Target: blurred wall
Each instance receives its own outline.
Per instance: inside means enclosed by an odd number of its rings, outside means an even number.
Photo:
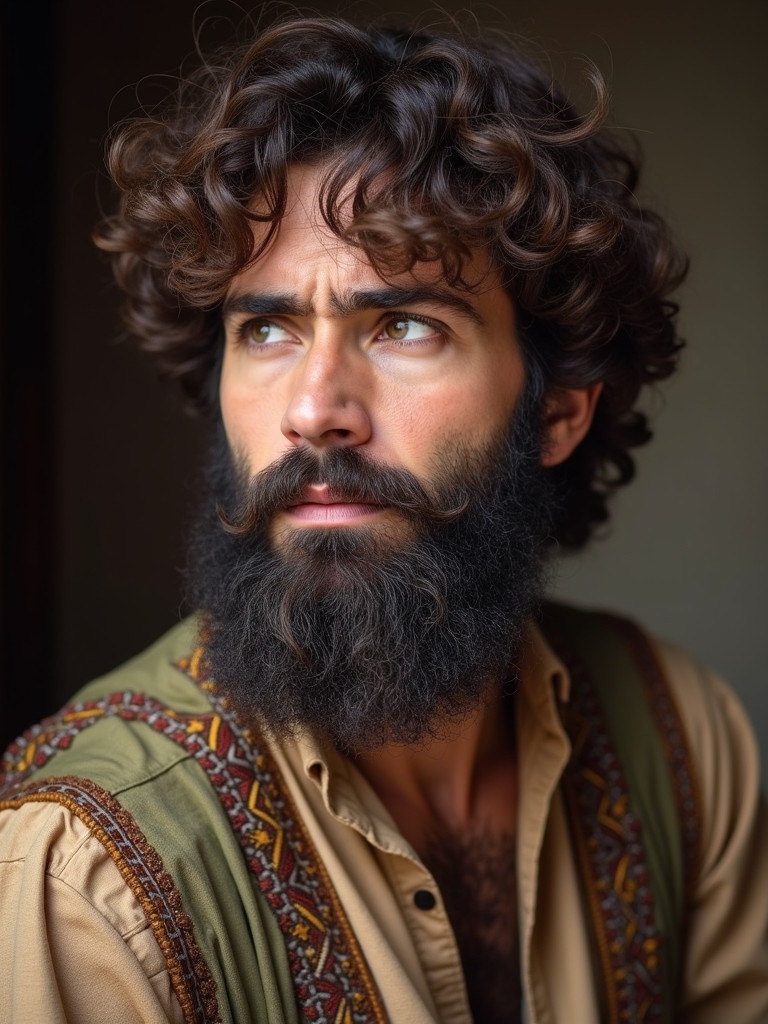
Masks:
[[[689,345],[680,377],[651,400],[658,437],[640,456],[640,477],[617,502],[611,533],[585,556],[563,562],[556,590],[576,600],[627,610],[728,676],[753,716],[764,750],[768,750],[768,696],[762,678],[762,629],[768,572],[764,381],[768,380],[766,287],[765,90],[763,66],[768,10],[762,0],[736,0],[727,7],[651,0],[638,4],[525,2],[505,7],[505,17],[481,4],[473,9],[481,23],[504,23],[549,51],[554,73],[575,83],[580,53],[592,57],[611,81],[616,123],[640,135],[647,159],[644,195],[669,216],[693,259],[691,277],[682,294],[682,328]],[[58,5],[58,108],[54,315],[56,351],[53,455],[56,519],[55,603],[55,704],[86,679],[108,668],[150,641],[178,617],[181,532],[205,431],[182,415],[145,358],[115,341],[117,294],[88,238],[99,196],[109,195],[98,179],[103,136],[110,122],[159,97],[164,81],[144,76],[175,73],[183,57],[191,52],[193,11],[199,24],[217,13],[238,16],[234,5],[171,0],[108,7],[94,0],[66,0]],[[351,16],[364,17],[387,8],[355,5]],[[416,0],[407,13],[427,8]],[[210,21],[203,35],[220,31]]]
[[[768,461],[763,446],[768,438],[768,410],[765,385],[768,375],[768,205],[765,176],[768,141],[765,106],[768,95],[762,63],[768,32],[768,6],[758,0],[739,0],[732,5],[648,2],[641,4],[542,4],[535,20],[572,49],[589,54],[612,79],[616,123],[637,132],[646,155],[645,195],[670,218],[691,258],[691,274],[680,295],[682,333],[688,342],[680,373],[649,406],[656,411],[656,440],[640,454],[638,478],[618,500],[611,535],[577,560],[562,563],[558,592],[574,599],[622,608],[636,615],[661,635],[675,640],[730,679],[751,714],[764,752],[768,752],[768,694],[762,662],[765,615],[768,608]]]

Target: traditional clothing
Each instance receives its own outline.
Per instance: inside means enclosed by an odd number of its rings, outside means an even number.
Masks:
[[[3,793],[0,893],[3,920],[20,923],[3,931],[1,964],[9,989],[2,997],[14,1023],[62,1020],[181,1021],[281,1022],[322,1021],[466,1024],[470,1019],[458,950],[434,881],[362,775],[320,737],[279,742],[240,725],[207,679],[194,620],[188,620],[131,663],[83,690],[76,704],[11,750],[7,767],[28,781]],[[537,1022],[677,1020],[758,1022],[768,1019],[768,839],[751,734],[731,694],[673,651],[656,652],[625,623],[610,627],[636,658],[650,660],[636,681],[615,686],[631,728],[618,743],[610,690],[590,687],[590,667],[568,652],[573,640],[592,631],[591,647],[605,648],[605,623],[595,617],[553,613],[546,625],[569,662],[570,673],[533,626],[524,651],[516,705],[520,783],[518,863],[522,968],[528,1019]],[[638,735],[653,748],[630,756],[628,744]],[[413,897],[425,888],[438,898],[432,907]]]

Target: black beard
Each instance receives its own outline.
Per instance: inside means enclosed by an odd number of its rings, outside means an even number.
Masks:
[[[243,467],[234,463],[221,432],[213,448],[208,474],[208,496],[189,545],[189,595],[205,616],[205,647],[211,674],[243,716],[256,716],[277,735],[304,726],[327,733],[339,747],[356,753],[388,743],[414,743],[439,732],[441,723],[459,718],[478,706],[491,683],[512,678],[524,623],[543,590],[544,551],[551,534],[553,496],[547,471],[542,468],[537,414],[519,409],[512,430],[482,451],[456,451],[443,455],[427,490],[410,472],[382,465],[353,448],[331,447],[319,453],[306,447],[294,449],[249,481]],[[369,527],[290,530],[275,548],[267,534],[274,511],[296,502],[307,484],[322,482],[348,499],[390,505],[402,520],[396,532],[376,523]]]

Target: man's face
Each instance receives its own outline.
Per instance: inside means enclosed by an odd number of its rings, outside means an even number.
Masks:
[[[512,303],[481,255],[464,268],[471,290],[446,286],[435,263],[383,280],[360,251],[336,238],[318,213],[318,171],[296,168],[291,175],[288,208],[268,253],[233,280],[223,307],[226,336],[220,394],[224,433],[212,450],[208,485],[189,550],[190,597],[206,616],[206,656],[212,673],[240,711],[282,731],[300,725],[326,732],[340,745],[357,751],[386,742],[415,743],[478,706],[491,686],[512,678],[526,619],[542,593],[546,544],[551,535],[555,497],[547,467],[567,457],[588,428],[598,388],[548,393],[545,402],[525,380]]]
[[[332,447],[354,448],[375,461],[412,472],[428,490],[442,463],[458,448],[480,451],[507,429],[523,388],[524,366],[516,339],[513,303],[480,257],[472,261],[466,275],[479,283],[472,292],[443,285],[437,264],[426,264],[384,282],[359,249],[338,239],[323,222],[317,204],[318,171],[297,167],[291,172],[289,206],[267,255],[233,279],[224,307],[226,336],[220,396],[223,421],[230,446],[252,476],[296,446],[320,453]],[[346,500],[319,482],[308,486],[298,503],[278,510],[270,526],[271,541],[276,547],[296,532],[355,527],[390,534],[399,530],[403,520],[385,507]]]
[[[322,225],[317,209],[317,175],[307,169],[293,172],[290,204],[274,244],[263,259],[233,280],[225,305],[226,346],[220,383],[224,432],[212,452],[208,489],[190,549],[190,596],[207,615],[206,652],[211,671],[240,710],[279,730],[300,724],[325,731],[342,746],[360,750],[386,742],[415,742],[475,708],[492,682],[511,678],[525,619],[541,593],[544,549],[551,530],[552,492],[541,458],[541,412],[530,387],[523,395],[524,373],[511,301],[479,258],[466,269],[478,286],[471,291],[445,287],[434,264],[385,282],[356,248],[344,244]]]

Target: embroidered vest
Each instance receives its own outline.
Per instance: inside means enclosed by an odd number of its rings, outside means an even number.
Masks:
[[[698,877],[700,805],[697,781],[682,723],[661,666],[647,637],[630,620],[550,603],[545,607],[542,625],[548,641],[571,672],[571,699],[560,711],[572,745],[571,759],[561,782],[593,934],[595,957],[603,982],[602,1019],[609,1022],[675,1022],[685,936],[685,912],[691,888]]]
[[[79,816],[109,851],[145,912],[166,959],[171,981],[188,1024],[267,1021],[271,1024],[384,1024],[385,1014],[367,966],[328,877],[262,738],[242,728],[206,676],[201,651],[195,651],[195,622],[189,619],[134,661],[82,691],[78,703],[30,730],[6,752],[0,807],[15,807],[26,801],[57,801]],[[625,621],[550,605],[545,616],[544,631],[572,673],[572,698],[562,711],[574,752],[562,783],[591,920],[606,1021],[673,1022],[684,914],[685,885],[696,859],[697,794],[680,723],[666,683],[644,636]]]

